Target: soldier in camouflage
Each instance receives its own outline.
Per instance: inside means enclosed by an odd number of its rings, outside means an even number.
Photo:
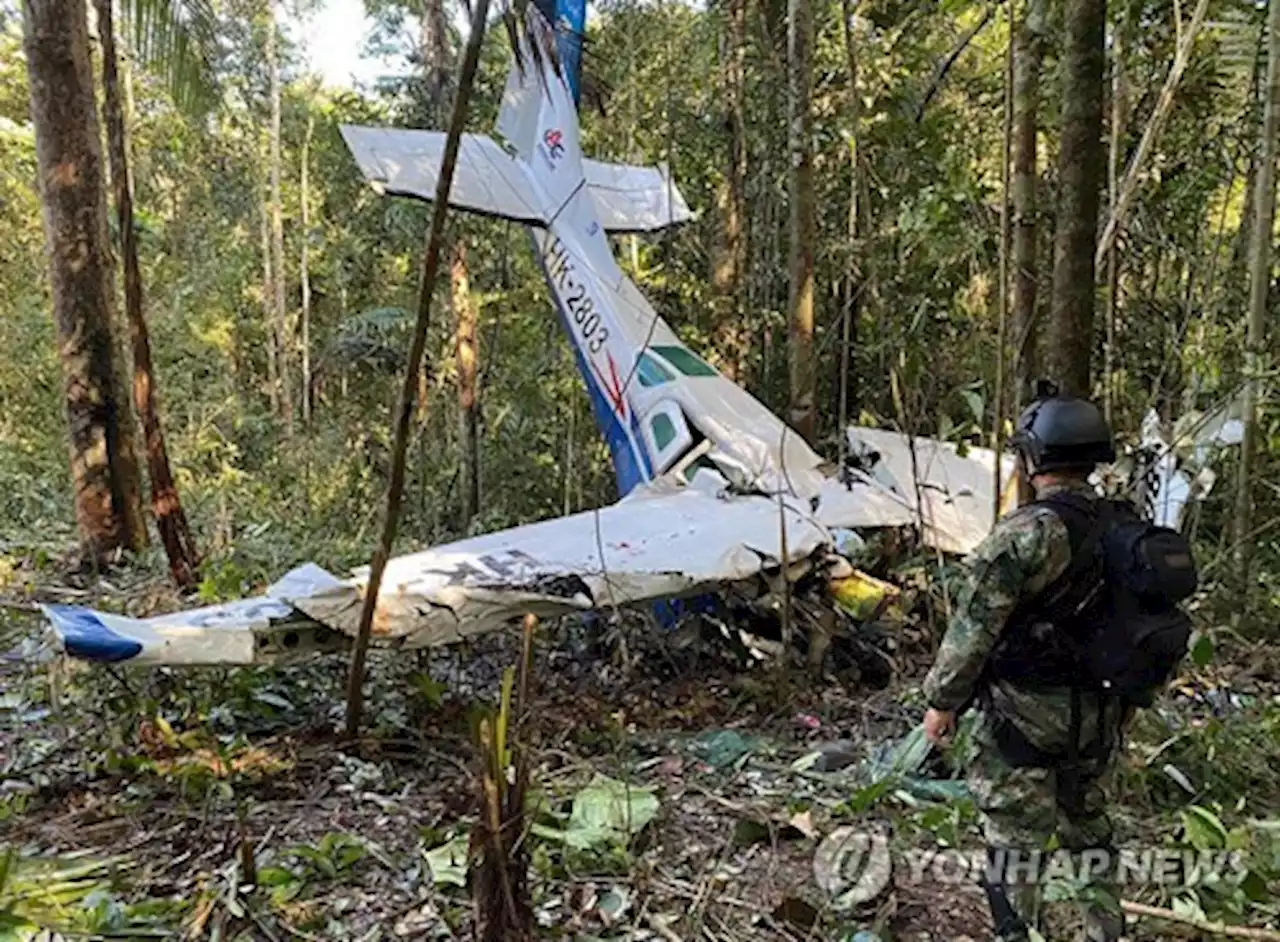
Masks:
[[[1035,402],[1022,416],[1013,443],[1023,484],[1034,490],[1035,501],[1002,518],[972,556],[969,580],[959,596],[935,662],[923,685],[928,704],[924,729],[931,742],[945,742],[958,714],[976,701],[980,707],[973,735],[979,752],[969,772],[969,784],[981,816],[991,865],[984,884],[999,941],[1020,942],[1041,926],[1039,880],[1027,880],[1026,869],[994,874],[1010,852],[1025,856],[1048,847],[1055,834],[1061,847],[1074,851],[1111,848],[1112,833],[1104,796],[1125,717],[1098,716],[1102,701],[1077,697],[1077,723],[1072,723],[1071,688],[1033,687],[991,678],[987,667],[1012,616],[1067,573],[1073,555],[1067,524],[1045,499],[1071,493],[1097,499],[1086,479],[1097,464],[1114,459],[1110,429],[1096,407],[1083,400],[1053,397]],[[1123,925],[1117,895],[1103,872],[1082,893],[1087,940],[1102,942],[1119,939]],[[1027,750],[1047,758],[1033,763],[1009,752],[1011,735]],[[1078,749],[1068,750],[1070,734],[1078,734]]]

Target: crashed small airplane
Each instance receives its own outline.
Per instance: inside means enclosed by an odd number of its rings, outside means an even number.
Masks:
[[[576,101],[585,5],[578,0],[559,0],[555,27],[531,9],[524,30],[513,33],[513,57],[496,129],[505,141],[465,134],[448,203],[452,208],[525,223],[611,454],[621,499],[608,507],[471,538],[391,560],[375,608],[374,643],[409,649],[446,644],[502,627],[529,612],[543,617],[731,593],[748,600],[775,597],[784,580],[804,591],[838,597],[861,577],[839,551],[854,530],[914,526],[925,543],[949,554],[971,551],[993,524],[995,453],[972,448],[962,457],[951,444],[874,429],[848,429],[849,466],[837,470],[750,394],[721,375],[678,338],[614,261],[609,235],[655,232],[693,218],[665,168],[624,166],[587,160],[581,151]],[[342,580],[309,562],[287,574],[261,597],[141,619],[76,607],[49,604],[42,608],[65,654],[88,661],[160,665],[281,664],[348,645],[356,634],[367,570]],[[369,183],[386,194],[429,200],[434,196],[446,136],[439,132],[343,126],[344,139]],[[1003,481],[1012,477],[1011,459],[1004,457]]]

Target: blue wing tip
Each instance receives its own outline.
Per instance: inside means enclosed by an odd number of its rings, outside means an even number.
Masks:
[[[89,609],[62,605],[44,605],[42,607],[54,629],[61,639],[67,654],[80,659],[112,663],[128,660],[143,652],[142,642],[124,636],[107,626],[95,612]]]

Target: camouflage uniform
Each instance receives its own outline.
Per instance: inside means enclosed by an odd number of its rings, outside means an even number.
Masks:
[[[1053,768],[1015,767],[995,746],[993,712],[1007,719],[1036,749],[1063,755],[1069,738],[1071,694],[1068,688],[1028,689],[1003,680],[988,685],[989,711],[978,714],[974,737],[979,753],[969,772],[969,784],[982,817],[987,846],[1028,852],[1044,848],[1056,832],[1061,846],[1073,851],[1111,847],[1111,824],[1106,813],[1104,790],[1114,763],[1114,748],[1103,761],[1082,762],[1078,776],[1071,776],[1063,763]],[[923,685],[929,705],[937,710],[954,711],[973,701],[984,666],[1015,606],[1051,585],[1069,567],[1071,551],[1067,527],[1051,508],[1033,503],[1005,516],[973,554],[968,582],[959,596],[935,662]],[[1088,939],[1117,939],[1122,922],[1113,888],[1099,878],[1084,892]],[[1085,751],[1105,731],[1114,744],[1121,724],[1119,719],[1100,728],[1097,699],[1085,694],[1080,699],[1080,749]],[[1030,927],[1039,924],[1036,886],[1016,883],[1005,888],[1014,912]],[[1039,490],[1038,498],[1069,489],[1092,493],[1085,485],[1057,484]],[[1026,939],[1025,931],[1001,936],[1003,940]],[[1068,788],[1068,777],[1078,786]]]

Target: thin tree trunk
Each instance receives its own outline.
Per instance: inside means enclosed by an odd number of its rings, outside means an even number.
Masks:
[[[979,34],[991,21],[998,6],[994,4],[986,8],[980,20],[965,33],[936,68],[926,92],[917,108],[916,123],[922,121],[928,106],[940,90],[947,76],[959,58]]]
[[[1096,249],[1096,262],[1100,263],[1106,252],[1112,247],[1137,188],[1138,178],[1171,110],[1178,83],[1189,61],[1195,41],[1207,13],[1208,0],[1198,0],[1190,23],[1180,36],[1173,61],[1152,114],[1134,155],[1118,188],[1116,200]]]
[[[1241,587],[1247,585],[1251,555],[1248,544],[1253,520],[1252,477],[1259,433],[1257,407],[1260,391],[1259,378],[1266,350],[1266,318],[1271,279],[1275,193],[1276,136],[1280,128],[1280,3],[1273,0],[1268,11],[1267,25],[1269,32],[1265,98],[1254,203],[1254,225],[1250,255],[1249,276],[1250,292],[1246,339],[1245,382],[1242,405],[1245,427],[1238,470],[1235,507],[1236,564]]]
[[[456,324],[456,351],[460,429],[459,445],[462,459],[461,514],[462,529],[466,530],[479,509],[478,364],[478,304],[470,289],[466,243],[460,239],[455,245],[451,269],[452,303]]]
[[[790,360],[790,424],[808,441],[812,442],[816,434],[816,372],[814,358],[814,199],[812,173],[811,108],[810,104],[812,21],[809,0],[789,0],[788,33],[790,196],[789,270]]]
[[[746,0],[728,0],[722,84],[726,102],[726,121],[728,136],[728,172],[717,187],[716,200],[722,223],[719,242],[714,253],[711,283],[716,302],[716,344],[726,363],[726,373],[731,380],[740,382],[743,365],[742,320],[743,281],[746,264],[745,239],[745,183],[746,179],[745,98]]]
[[[1104,73],[1106,0],[1066,0],[1064,11],[1066,30],[1061,68],[1063,75],[1063,122],[1059,160],[1060,188],[1048,356],[1051,374],[1068,394],[1089,396],[1095,300],[1095,248],[1100,192],[1105,162],[1102,145],[1103,77]]]
[[[133,401],[142,422],[151,490],[152,508],[173,579],[179,587],[190,588],[195,582],[198,555],[173,478],[160,419],[148,331],[143,312],[142,284],[133,214],[127,143],[114,37],[112,0],[95,0],[98,30],[102,46],[103,83],[111,181],[116,205],[123,267],[125,304],[133,357]]]
[[[1122,30],[1118,28],[1113,42],[1110,123],[1108,150],[1108,191],[1111,216],[1116,216],[1119,205],[1119,168],[1124,132],[1128,119],[1128,93],[1124,70],[1124,44]],[[1120,253],[1112,251],[1107,256],[1107,292],[1104,391],[1105,415],[1109,424],[1114,425],[1116,391],[1115,387],[1120,273]]]
[[[265,196],[260,205],[260,237],[263,271],[262,299],[263,311],[263,320],[266,325],[268,384],[269,403],[273,414],[280,414],[278,337],[274,326],[273,307],[274,302],[273,269],[270,229],[270,215],[269,200]]]
[[[447,28],[443,0],[425,0],[421,25],[422,48],[427,97],[432,106],[431,122],[435,123],[443,119],[443,104],[449,77],[449,67],[447,49]]]
[[[289,367],[290,334],[286,304],[285,271],[281,184],[282,167],[281,148],[281,89],[277,34],[278,24],[278,0],[269,0],[269,19],[266,46],[266,56],[270,77],[270,148],[269,161],[271,190],[270,201],[274,320],[278,341],[278,364],[279,398],[281,413],[285,421],[287,434],[292,434],[294,412]]]
[[[398,526],[405,474],[405,461],[418,377],[424,352],[448,206],[447,200],[454,176],[460,142],[486,25],[489,0],[476,0],[472,15],[470,32],[460,72],[441,164],[430,227],[427,235],[419,287],[417,317],[409,351],[408,362],[396,409],[390,476],[383,528],[371,564],[349,671],[345,730],[349,739],[357,736],[361,722],[366,659],[382,578],[393,547]]]
[[[857,372],[853,363],[858,335],[858,325],[863,289],[862,253],[863,216],[866,210],[866,182],[861,125],[861,102],[858,78],[859,73],[852,0],[841,0],[842,22],[849,83],[849,138],[851,173],[847,226],[849,246],[842,314],[841,347],[839,361],[838,466],[843,474],[848,444],[847,430],[850,414],[858,410]]]
[[[303,422],[309,426],[312,419],[313,397],[310,337],[311,305],[311,287],[309,273],[310,216],[309,211],[309,160],[310,146],[314,130],[314,116],[309,114],[301,157],[300,191],[302,236],[300,254],[301,324],[301,369]]]
[[[1012,173],[1013,219],[1012,254],[1013,274],[1011,324],[1013,336],[1012,370],[1015,386],[1013,399],[1015,412],[1020,412],[1022,402],[1039,370],[1039,349],[1036,311],[1038,281],[1037,210],[1037,143],[1040,78],[1045,49],[1047,0],[1029,0],[1017,34],[1015,53],[1013,169]]]
[[[38,181],[49,261],[54,316],[63,373],[76,513],[83,553],[88,562],[103,563],[116,549],[145,546],[146,532],[138,493],[137,466],[126,417],[129,407],[117,371],[117,359],[112,332],[112,304],[100,133],[94,95],[85,4],[69,0],[28,0],[22,6],[32,121],[35,130]]]
[[[999,517],[1002,488],[1002,465],[999,457],[1003,449],[1008,324],[1009,320],[1010,193],[1010,170],[1013,128],[1014,75],[1016,65],[1016,21],[1015,4],[1010,0],[1007,13],[1008,27],[1006,58],[1002,144],[1001,179],[998,309],[995,392],[992,405],[993,425],[993,446],[996,456],[993,469],[993,520]]]

